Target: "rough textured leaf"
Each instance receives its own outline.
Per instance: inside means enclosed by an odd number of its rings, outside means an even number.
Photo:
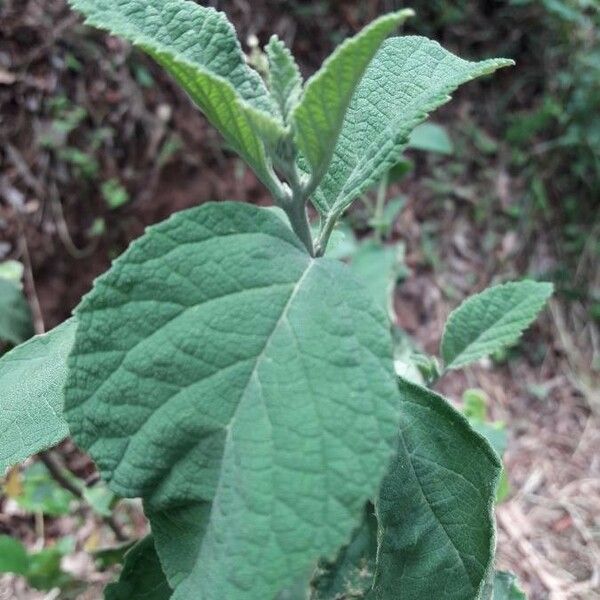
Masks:
[[[68,427],[62,415],[63,403],[63,388],[67,373],[66,361],[75,336],[76,323],[72,318],[48,333],[34,338],[15,348],[0,359],[0,472],[33,454],[56,444],[68,435]]]
[[[30,308],[20,288],[14,283],[6,279],[0,278],[0,341],[9,342],[14,345],[18,345],[33,335],[34,333]]]
[[[515,342],[521,334],[534,320],[553,292],[553,286],[549,283],[530,281],[508,283],[490,288],[481,293],[471,297],[452,312],[446,324],[441,345],[442,356],[448,369],[460,368]]]
[[[385,39],[405,20],[414,13],[410,10],[402,10],[379,18],[354,37],[342,43],[323,64],[320,70],[308,81],[300,103],[294,111],[293,119],[297,144],[304,158],[312,168],[314,177],[318,179],[327,171],[340,132],[346,111],[356,88],[373,57]]]
[[[318,575],[313,582],[313,593],[310,600],[330,600],[347,597],[352,598],[359,598],[371,588],[373,579],[377,549],[377,521],[372,503],[368,503],[362,522],[354,533],[350,543],[342,548],[333,562],[320,564]]]
[[[499,571],[495,573],[493,588],[493,600],[526,600],[526,596],[519,587],[516,577],[511,573]]]
[[[123,568],[118,582],[108,585],[105,591],[105,600],[167,600],[173,595],[163,572],[156,552],[152,534],[137,543],[126,554]]]
[[[462,84],[476,77],[490,73],[501,67],[511,65],[512,61],[497,59],[478,62],[467,62],[448,52],[437,43],[422,37],[408,36],[392,38],[386,41],[370,64],[350,103],[329,169],[313,199],[322,214],[340,214],[355,198],[382,178],[384,174],[398,162],[413,130],[432,111],[449,100],[449,94]]]
[[[271,598],[321,556],[330,556],[348,537],[385,470],[394,442],[398,408],[391,356],[391,342],[385,318],[340,262],[310,257],[292,231],[272,212],[237,203],[208,204],[179,214],[147,232],[99,279],[78,310],[77,341],[69,360],[66,413],[77,443],[89,450],[114,492],[122,496],[142,496],[149,511],[164,514],[188,505],[208,511],[208,521],[189,576],[179,583],[173,598]],[[164,564],[167,553],[157,534],[158,551]]]
[[[482,437],[472,431],[465,418],[440,396],[425,388],[400,380],[402,407],[398,452],[383,482],[377,504],[380,543],[372,598],[379,600],[422,600],[426,598],[443,598],[447,600],[474,600],[479,598],[493,561],[495,537],[492,505],[501,466],[497,456]]]
[[[187,0],[69,0],[73,8],[83,13],[87,23],[105,29],[130,41],[148,53],[172,74],[206,115],[213,125],[219,129],[229,143],[252,167],[260,178],[265,180],[267,167],[263,145],[256,130],[273,135],[283,129],[270,115],[275,108],[259,75],[247,66],[234,30],[224,14]]]
[[[271,94],[279,108],[281,116],[284,122],[288,123],[288,118],[300,99],[303,84],[300,71],[290,51],[282,41],[276,36],[272,36],[266,48],[266,52],[269,60],[269,86]]]

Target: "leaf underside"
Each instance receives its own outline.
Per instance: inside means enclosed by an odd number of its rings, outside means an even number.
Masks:
[[[502,464],[482,436],[473,432],[464,418],[442,397],[420,386],[400,380],[402,407],[398,452],[382,484],[377,504],[379,524],[379,546],[374,586],[370,600],[421,600],[425,598],[443,598],[447,600],[475,600],[479,598],[493,561],[495,538],[493,514],[493,499]]]
[[[426,118],[427,114],[448,101],[452,92],[460,85],[479,76],[490,73],[501,67],[511,65],[512,61],[497,59],[475,62],[465,61],[445,50],[436,42],[417,36],[393,37],[384,43],[371,62],[355,92],[347,111],[330,166],[312,201],[323,215],[339,215],[354,199],[381,179],[399,160],[413,129]]]
[[[234,29],[223,13],[199,5],[188,0],[69,0],[72,7],[86,15],[86,23],[107,30],[128,40],[149,54],[171,73],[227,141],[249,164],[265,182],[268,168],[263,144],[257,132],[257,128],[270,137],[275,137],[283,132],[283,125],[271,117],[275,107],[258,73],[247,66]]]
[[[24,460],[31,455],[56,444],[68,435],[68,427],[62,415],[64,395],[63,388],[67,375],[67,357],[73,343],[76,325],[72,318],[46,334],[38,336],[15,348],[0,359],[0,474],[8,467]]]
[[[448,369],[457,369],[503,348],[515,342],[536,317],[554,291],[551,283],[528,281],[507,283],[490,288],[481,293],[471,297],[453,311],[447,321],[441,344],[442,356]]]
[[[151,518],[177,519],[196,510],[199,535],[187,546],[184,570],[166,565],[179,549],[170,545],[168,528],[156,534],[157,549],[170,581],[178,583],[173,598],[270,598],[321,556],[331,556],[347,538],[384,473],[393,446],[397,420],[397,390],[393,376],[390,338],[385,318],[340,262],[311,258],[289,228],[272,212],[237,203],[210,204],[175,215],[140,238],[96,284],[77,311],[79,326],[70,362],[65,412],[75,440],[90,453],[114,492],[125,497],[142,496]]]

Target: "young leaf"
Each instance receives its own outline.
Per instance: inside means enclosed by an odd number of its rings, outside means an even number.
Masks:
[[[284,123],[288,122],[290,114],[298,103],[302,92],[302,78],[298,67],[290,51],[282,41],[274,34],[266,47],[266,51],[269,61],[269,86],[271,94],[275,101],[278,107]]]
[[[118,582],[108,585],[104,596],[105,600],[167,600],[173,595],[163,572],[155,549],[153,537],[150,535],[135,544],[126,554],[123,568]]]
[[[150,230],[126,252],[96,284],[77,311],[79,322],[66,391],[66,414],[76,441],[89,451],[114,492],[124,497],[143,496],[147,510],[170,517],[170,511],[191,505],[208,518],[195,551],[191,573],[177,586],[173,598],[270,598],[306,571],[320,556],[329,556],[346,540],[385,471],[396,435],[398,393],[393,376],[390,336],[386,319],[339,261],[311,258],[293,233],[273,212],[238,203],[207,204],[179,214]],[[158,551],[164,564],[168,560],[159,543]]]
[[[19,344],[31,337],[34,333],[30,308],[21,290],[18,285],[6,279],[0,278],[0,341],[7,341],[14,345]]]
[[[15,348],[0,359],[0,472],[36,453],[58,443],[68,435],[68,427],[62,415],[63,403],[63,386],[66,379],[66,360],[75,336],[76,323],[73,318],[48,333],[34,338]]]
[[[321,68],[307,83],[303,96],[292,117],[295,128],[295,135],[298,146],[303,156],[312,168],[312,177],[315,182],[319,181],[328,168],[342,125],[346,111],[357,86],[373,57],[387,36],[409,17],[415,13],[408,9],[395,12],[377,19],[357,35],[341,44],[323,64]]]
[[[331,164],[313,200],[321,213],[335,217],[351,204],[352,200],[376,183],[398,162],[413,129],[426,118],[427,114],[448,101],[451,93],[461,84],[511,64],[510,60],[496,59],[479,62],[467,62],[446,51],[437,43],[422,37],[408,36],[388,39],[372,61],[356,90],[347,112]]]
[[[400,380],[402,407],[398,451],[383,482],[376,506],[380,529],[376,571],[372,598],[378,600],[419,600],[443,596],[444,600],[479,600],[493,561],[495,538],[493,514],[493,500],[501,466],[497,456],[482,437],[473,432],[464,418],[442,397],[423,387]]]
[[[87,16],[86,23],[105,29],[130,41],[149,54],[172,74],[228,142],[250,165],[264,182],[268,184],[268,169],[263,146],[256,129],[272,137],[283,132],[283,126],[269,116],[275,108],[259,75],[247,66],[233,27],[223,13],[199,5],[188,0],[69,0],[72,7]]]
[[[553,288],[551,283],[528,281],[508,283],[492,287],[468,299],[451,313],[446,324],[441,344],[441,352],[447,369],[457,369],[499,350],[515,342],[526,328],[531,324],[552,294]]]
[[[26,574],[28,567],[28,557],[26,549],[20,541],[7,535],[0,535],[0,573],[13,573],[22,575]]]
[[[448,155],[452,154],[454,149],[452,142],[446,130],[443,126],[433,123],[426,122],[417,126],[411,133],[407,146],[412,149]]]

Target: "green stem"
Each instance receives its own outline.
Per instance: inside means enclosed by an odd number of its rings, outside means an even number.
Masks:
[[[311,256],[315,256],[315,253],[313,245],[312,233],[310,229],[306,207],[306,200],[294,198],[282,207],[285,211],[290,221],[293,230],[306,247]]]

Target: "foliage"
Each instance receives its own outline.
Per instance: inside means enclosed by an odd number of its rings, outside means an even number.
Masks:
[[[13,276],[18,273],[11,264],[3,263],[3,270],[0,274],[0,341],[8,342],[16,346],[33,335],[33,328],[31,312],[28,304],[20,288],[20,277],[17,279]],[[2,275],[3,272],[6,276]]]
[[[396,168],[414,130],[458,85],[512,63],[502,59],[468,63],[424,37],[387,37],[411,12],[401,11],[382,17],[339,47],[305,85],[289,50],[275,37],[268,45],[265,80],[247,64],[233,29],[223,14],[186,0],[70,0],[91,24],[112,31],[139,46],[169,71],[269,189],[280,212],[232,202],[210,203],[177,214],[148,230],[95,283],[70,320],[52,332],[23,344],[0,359],[3,469],[63,438],[68,432],[91,456],[114,495],[141,499],[153,533],[128,551],[120,580],[106,590],[106,598],[245,599],[312,597],[332,600],[340,594],[377,599],[437,597],[479,600],[492,581],[495,535],[492,508],[501,465],[495,451],[442,396],[394,375],[391,326],[382,307],[389,290],[388,276],[369,291],[355,278],[367,254],[388,255],[382,243],[386,215],[382,201],[375,212],[379,238],[375,249],[360,245],[352,268],[325,253],[337,221],[352,202]],[[460,306],[448,323],[441,349],[449,369],[466,364],[512,341],[532,321],[551,291],[549,285],[523,281],[490,290]],[[322,217],[315,237],[305,209],[311,201]],[[428,146],[444,152],[449,145],[429,128]],[[107,511],[114,499],[102,494],[90,500],[99,512]]]

